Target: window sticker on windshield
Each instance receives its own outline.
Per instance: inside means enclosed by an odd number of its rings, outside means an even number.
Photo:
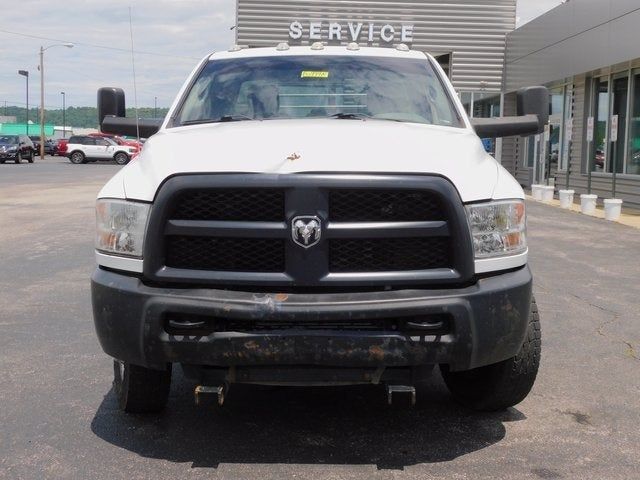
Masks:
[[[329,78],[329,71],[303,71],[302,70],[300,79],[301,78],[325,79]]]

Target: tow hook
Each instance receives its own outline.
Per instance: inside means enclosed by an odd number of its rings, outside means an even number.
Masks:
[[[217,403],[219,407],[223,406],[228,388],[228,384],[224,384],[219,386],[208,386],[200,385],[196,386],[194,391],[195,399],[195,404],[199,406],[202,404],[203,398],[213,394],[217,395]]]
[[[415,387],[411,386],[395,385],[387,385],[387,400],[389,405],[392,405],[393,403],[394,394],[406,394],[410,395],[411,406],[415,406],[416,402],[416,391]]]

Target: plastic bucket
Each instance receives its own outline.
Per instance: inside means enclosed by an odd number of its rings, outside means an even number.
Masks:
[[[555,187],[551,186],[543,186],[542,189],[542,200],[545,202],[552,202],[554,198],[554,195]]]
[[[534,185],[531,185],[532,195],[534,199],[538,201],[542,201],[542,191],[543,185],[536,184],[532,184]]]
[[[566,209],[571,209],[574,202],[574,198],[575,190],[559,190],[559,194],[560,204],[561,208]]]
[[[581,213],[588,215],[592,215],[596,212],[596,207],[597,195],[589,194],[580,194],[581,202]]]
[[[620,217],[621,213],[621,209],[623,201],[619,199],[605,199],[604,201],[605,219],[611,221],[617,221]]]

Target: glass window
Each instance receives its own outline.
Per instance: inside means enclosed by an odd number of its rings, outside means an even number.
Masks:
[[[563,136],[564,137],[563,142],[561,158],[559,166],[560,170],[566,171],[569,162],[570,148],[570,143],[572,140],[567,134],[567,130],[568,126],[571,121],[573,113],[572,114],[573,98],[573,90],[571,86],[567,86],[565,90],[564,109]]]
[[[471,116],[472,92],[462,92],[460,95],[461,101],[466,112],[468,116]]]
[[[593,111],[594,123],[594,138],[592,150],[592,161],[593,171],[603,172],[607,158],[607,146],[609,111],[609,82],[607,77],[594,79],[594,107]]]
[[[498,93],[487,93],[477,92],[473,94],[473,118],[489,118],[501,116],[501,95]],[[482,139],[486,151],[495,157],[496,153],[496,139],[490,138]]]
[[[550,90],[550,115],[549,119],[550,129],[550,149],[548,170],[547,177],[553,172],[557,171],[559,167],[558,163],[561,153],[561,148],[563,136],[564,100],[564,87],[557,87]]]
[[[625,141],[626,135],[627,113],[628,87],[628,75],[613,79],[612,104],[612,115],[618,115],[618,136],[617,142],[610,142],[609,146],[610,150],[608,157],[610,160],[607,164],[607,172],[612,173],[615,165],[616,174],[624,172]]]
[[[280,57],[261,57],[210,61],[187,94],[176,124],[202,123],[235,120],[300,118],[325,118],[341,114],[353,114],[377,119],[461,127],[462,123],[444,86],[431,65],[427,61],[379,57],[323,56],[284,56]]]
[[[535,157],[536,151],[536,144],[537,136],[530,136],[526,139],[527,143],[526,156],[524,166],[529,168],[533,168],[534,164]]]
[[[625,172],[628,174],[635,174],[640,175],[640,70],[636,70],[633,74],[631,113],[628,141],[628,152],[627,163]]]

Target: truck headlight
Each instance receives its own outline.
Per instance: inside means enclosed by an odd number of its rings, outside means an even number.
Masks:
[[[96,202],[96,218],[97,222],[96,241],[96,249],[106,253],[141,258],[143,254],[144,238],[151,205],[150,204],[111,199],[101,199]]]
[[[476,259],[514,255],[527,251],[526,232],[526,220],[525,205],[522,200],[506,200],[480,204],[473,204],[466,207],[467,213]]]

